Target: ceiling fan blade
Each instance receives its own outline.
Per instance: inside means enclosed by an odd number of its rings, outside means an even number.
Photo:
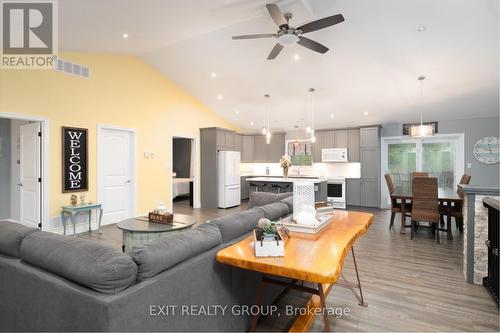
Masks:
[[[269,60],[275,59],[277,56],[281,51],[284,47],[284,46],[278,43],[277,43],[271,51],[267,58]]]
[[[296,28],[302,30],[302,33],[307,33],[325,28],[342,22],[344,21],[344,18],[342,14],[336,14],[338,15],[329,16],[303,25],[303,26]]]
[[[287,24],[287,20],[285,19],[284,15],[279,7],[275,4],[266,4],[266,7],[271,17],[278,27],[284,24]]]
[[[254,34],[248,35],[232,36],[232,39],[236,39],[234,40],[241,39],[251,39],[262,38],[266,38],[275,37],[275,34],[271,34],[273,33],[269,34]]]
[[[323,54],[327,52],[330,49],[325,46],[317,42],[312,40],[305,37],[299,36],[299,41],[296,43],[298,44],[312,50]]]

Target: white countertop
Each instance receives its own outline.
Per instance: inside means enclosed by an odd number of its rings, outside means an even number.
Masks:
[[[291,183],[295,181],[311,181],[315,183],[320,183],[328,181],[326,180],[328,179],[320,178],[296,177],[290,177],[286,178],[278,177],[256,177],[252,178],[247,178],[246,181],[249,182],[253,181],[256,182],[276,182]]]

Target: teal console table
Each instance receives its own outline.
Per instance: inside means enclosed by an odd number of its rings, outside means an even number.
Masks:
[[[61,219],[63,224],[64,234],[66,236],[66,222],[68,215],[70,218],[70,220],[73,226],[73,232],[74,232],[73,236],[76,237],[76,215],[84,212],[88,212],[89,231],[91,231],[92,211],[96,209],[96,219],[97,217],[97,211],[99,211],[98,222],[98,231],[100,234],[100,230],[103,212],[102,205],[98,203],[93,204],[87,204],[73,205],[63,206],[61,212]]]

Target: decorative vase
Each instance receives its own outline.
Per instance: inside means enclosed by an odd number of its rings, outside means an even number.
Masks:
[[[288,168],[283,168],[283,174],[284,178],[287,178],[288,176]]]

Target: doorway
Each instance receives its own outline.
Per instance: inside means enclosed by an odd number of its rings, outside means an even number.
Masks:
[[[30,227],[39,228],[44,228],[44,221],[48,221],[48,170],[46,154],[48,150],[48,120],[44,118],[2,113],[0,117],[0,220],[6,220],[23,224]]]
[[[181,213],[194,207],[199,207],[197,196],[197,180],[198,166],[196,140],[195,138],[184,136],[172,136],[171,141],[171,150],[172,154],[171,159],[172,172],[171,191],[171,207],[173,212]]]
[[[382,138],[382,169],[381,179],[384,179],[384,174],[389,173],[393,181],[395,187],[406,185],[411,182],[411,172],[428,172],[430,176],[438,178],[438,187],[455,189],[464,171],[464,134],[450,134],[448,135],[436,135],[432,137],[417,138],[399,137],[392,137]],[[382,208],[388,208],[390,205],[390,199],[386,184],[381,187],[381,204]]]
[[[102,224],[113,224],[132,217],[136,216],[136,133],[134,129],[129,129],[98,125],[98,163],[97,168],[98,190],[97,194],[98,202],[102,204],[103,210]]]

